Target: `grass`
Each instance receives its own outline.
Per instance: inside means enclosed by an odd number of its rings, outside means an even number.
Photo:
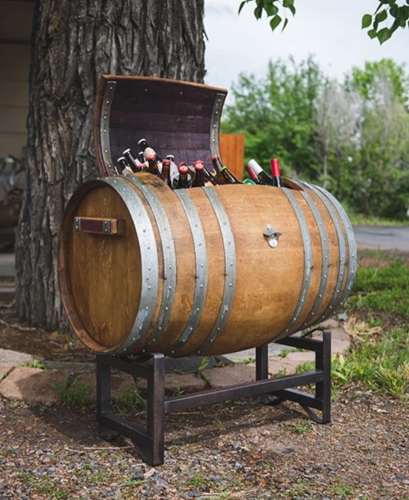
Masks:
[[[386,393],[399,398],[409,398],[409,325],[407,321],[409,317],[409,267],[400,259],[389,259],[386,254],[377,252],[365,252],[365,256],[384,260],[385,267],[377,268],[358,268],[352,295],[347,302],[346,307],[350,315],[358,312],[361,317],[365,317],[368,333],[352,337],[353,344],[347,356],[338,356],[333,360],[332,369],[332,378],[336,385],[359,383],[370,389]],[[378,326],[377,333],[371,334],[371,330],[374,326]],[[383,324],[392,326],[387,326],[382,329]]]
[[[112,396],[112,400],[116,405],[119,413],[122,414],[122,413],[135,412],[146,407],[147,402],[142,396],[139,388],[136,383],[130,386],[123,391],[121,395],[117,396]]]
[[[353,213],[353,212],[348,210],[348,216],[350,220],[352,225],[366,225],[389,226],[406,226],[409,224],[409,220],[408,218],[400,220],[373,216],[367,216],[360,214]]]
[[[80,377],[69,376],[61,382],[56,383],[51,386],[54,391],[60,396],[62,402],[70,406],[85,406],[91,402],[90,392],[90,388],[89,384],[83,383]]]
[[[45,366],[44,362],[35,359],[34,360],[25,362],[26,363],[22,363],[18,366],[35,368],[46,370],[44,369],[47,369],[46,364]]]
[[[373,310],[389,313],[396,313],[400,315],[405,319],[409,319],[409,269],[401,259],[394,259],[387,267],[381,268],[358,268],[353,290],[353,295],[349,298],[346,306],[348,311],[351,312],[362,309]]]
[[[358,382],[363,383],[366,387],[398,397],[405,398],[409,397],[409,330],[396,327],[384,334],[377,343],[370,340],[358,341],[347,357],[339,356],[334,359],[332,365],[332,380],[338,385]]]

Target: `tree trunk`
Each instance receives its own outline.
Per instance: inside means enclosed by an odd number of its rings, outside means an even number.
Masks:
[[[204,76],[204,29],[203,24],[204,0],[57,0],[37,0],[33,28],[29,99],[28,134],[28,168],[25,194],[16,242],[16,299],[19,318],[35,325],[41,325],[50,330],[62,326],[62,307],[59,292],[57,270],[58,236],[66,202],[81,183],[97,176],[92,130],[93,107],[99,78],[103,74],[114,74],[154,76],[201,82]]]

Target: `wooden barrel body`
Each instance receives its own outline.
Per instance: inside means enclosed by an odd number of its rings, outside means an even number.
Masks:
[[[147,352],[162,352],[170,356],[222,354],[259,346],[313,325],[330,316],[344,303],[350,291],[356,270],[356,248],[351,225],[341,206],[329,193],[318,187],[288,182],[294,189],[246,185],[229,185],[172,191],[159,179],[146,173],[136,176],[107,178],[89,182],[80,187],[68,204],[60,235],[59,276],[62,300],[75,334],[94,352],[126,355]]]

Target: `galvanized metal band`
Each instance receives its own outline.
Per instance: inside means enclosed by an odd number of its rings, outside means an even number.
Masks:
[[[117,82],[113,81],[108,81],[105,89],[105,93],[103,97],[100,121],[100,135],[101,153],[106,176],[107,175],[112,175],[114,170],[112,163],[112,159],[110,147],[110,137],[109,132],[110,126],[109,122],[110,118],[111,107]]]
[[[347,237],[348,245],[349,262],[346,283],[338,304],[336,304],[334,312],[342,306],[349,295],[351,291],[354,279],[355,279],[357,268],[357,248],[353,228],[346,212],[339,202],[331,193],[320,187],[316,186],[323,194],[328,197],[338,211],[344,226]]]
[[[329,213],[334,223],[338,241],[339,253],[339,266],[338,275],[333,295],[328,305],[319,319],[322,321],[334,314],[336,304],[340,296],[342,284],[345,276],[346,260],[346,251],[345,240],[340,222],[339,221],[337,214],[332,204],[326,196],[315,186],[307,183],[302,183],[312,190],[320,199]]]
[[[173,236],[169,221],[161,202],[154,192],[151,187],[146,185],[141,179],[135,176],[127,176],[126,179],[134,184],[136,188],[140,191],[145,198],[154,215],[161,239],[163,260],[163,278],[164,282],[163,286],[162,299],[157,320],[143,350],[151,350],[155,343],[160,340],[160,336],[165,330],[169,323],[174,301],[176,286],[176,255]]]
[[[308,327],[310,322],[314,323],[316,319],[316,313],[322,302],[328,278],[330,260],[329,257],[329,249],[328,238],[323,220],[317,207],[306,191],[299,191],[308,204],[314,216],[318,229],[320,235],[322,251],[322,262],[321,279],[316,299],[310,312],[306,319],[300,327],[302,329]]]
[[[225,94],[221,93],[217,93],[212,112],[210,124],[210,148],[212,156],[220,156],[219,143],[219,136],[220,122],[222,111],[223,106],[225,98]]]
[[[189,224],[193,240],[195,253],[195,273],[196,280],[192,308],[188,320],[182,333],[176,342],[170,349],[170,352],[173,356],[178,350],[182,348],[193,333],[198,324],[202,314],[207,291],[208,272],[207,261],[207,253],[204,232],[200,218],[195,206],[191,199],[188,190],[176,190],[175,193],[179,199],[185,211]]]
[[[286,188],[281,188],[289,201],[296,215],[300,227],[304,250],[304,268],[303,281],[300,296],[296,308],[292,317],[284,329],[280,333],[275,340],[279,340],[293,333],[291,329],[298,320],[306,300],[310,285],[313,262],[313,260],[311,240],[306,220],[302,210],[296,199],[290,190]]]
[[[155,237],[149,216],[141,200],[135,191],[124,179],[117,177],[101,179],[114,188],[126,205],[130,213],[140,246],[141,266],[141,275],[142,279],[141,288],[141,293],[138,311],[130,333],[122,345],[113,352],[120,355],[129,354],[138,350],[138,346],[144,338],[151,323],[156,303],[158,292],[158,255]]]
[[[202,189],[206,194],[215,213],[220,229],[224,248],[225,266],[224,276],[225,276],[223,296],[221,305],[217,319],[209,335],[196,351],[192,354],[202,354],[205,350],[209,348],[222,332],[225,326],[231,311],[233,300],[235,295],[236,279],[236,262],[235,241],[229,219],[222,202],[215,188],[209,187],[203,187]]]

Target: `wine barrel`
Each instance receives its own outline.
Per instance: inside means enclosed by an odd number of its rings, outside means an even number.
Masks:
[[[148,352],[162,352],[169,356],[224,354],[262,345],[309,327],[331,316],[345,301],[351,289],[356,270],[356,248],[352,227],[344,210],[332,195],[320,187],[287,181],[286,188],[248,185],[225,185],[173,191],[160,179],[149,174],[136,176],[110,177],[84,183],[73,195],[67,207],[60,234],[59,273],[62,301],[73,329],[82,342],[95,352],[127,355]]]

